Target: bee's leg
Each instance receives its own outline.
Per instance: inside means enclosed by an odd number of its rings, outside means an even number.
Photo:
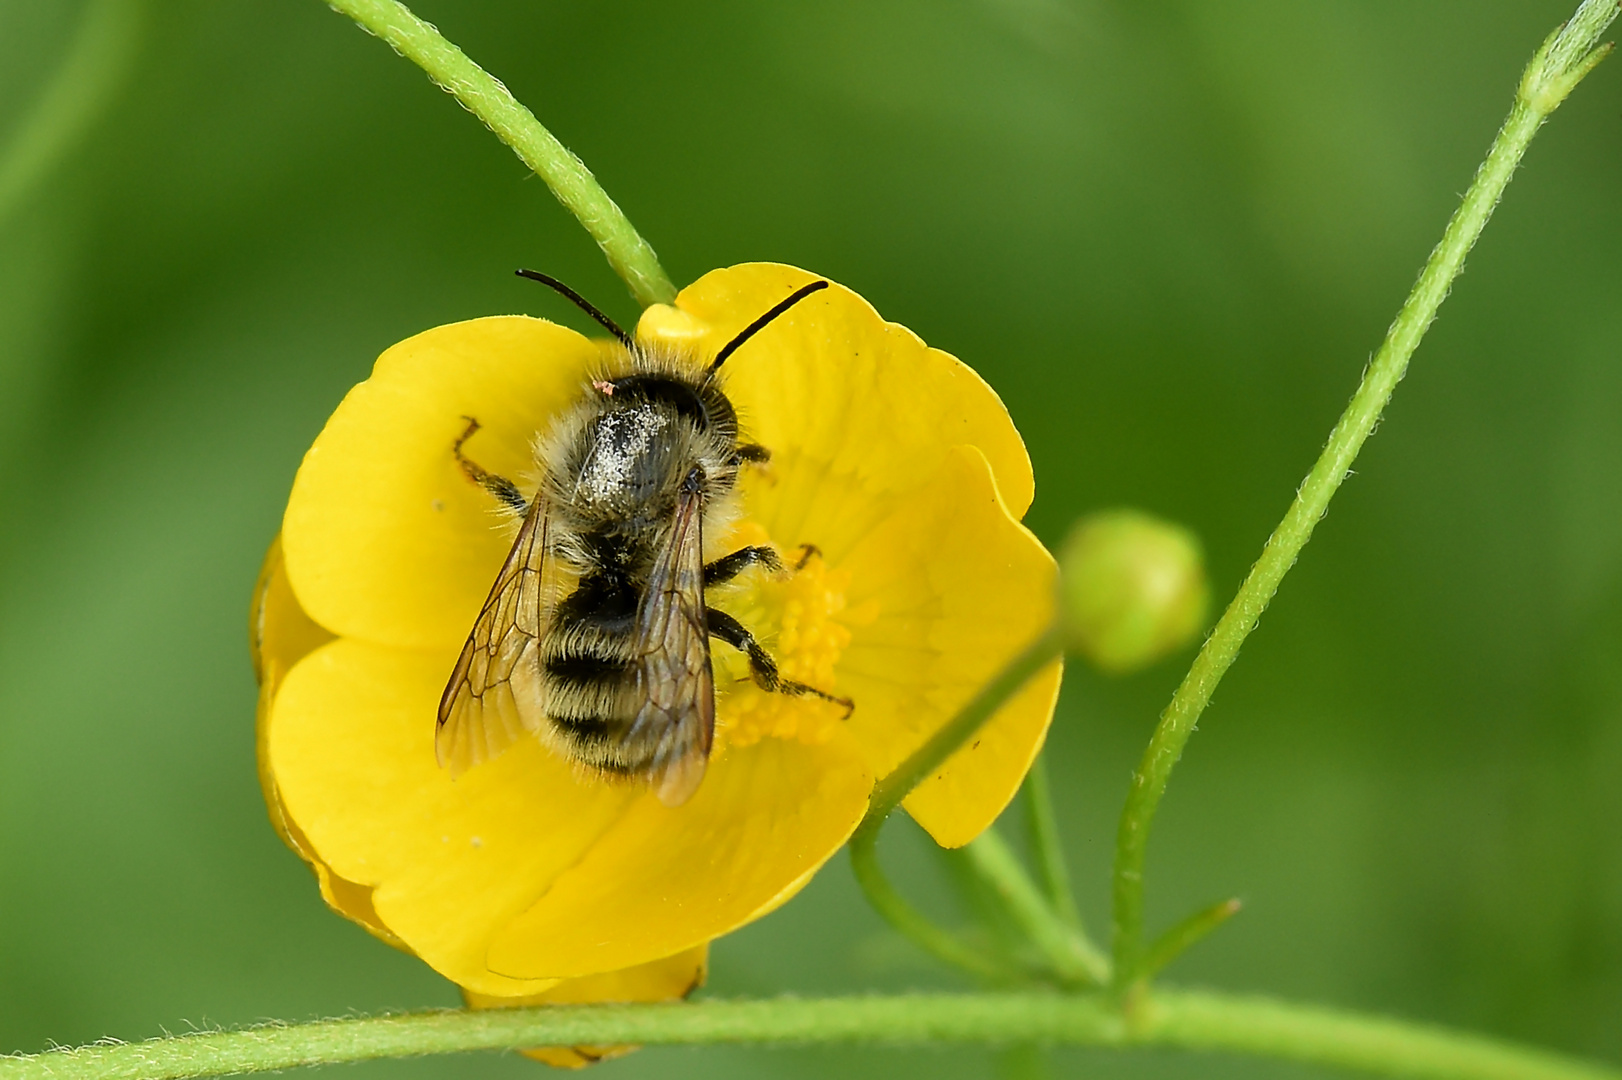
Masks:
[[[748,630],[732,616],[713,607],[707,607],[708,633],[747,654],[753,679],[763,690],[795,696],[813,696],[844,707],[846,719],[853,713],[854,703],[850,699],[837,697],[805,684],[781,678],[774,660],[759,644]]]
[[[759,444],[745,444],[737,448],[732,454],[731,463],[736,466],[746,463],[763,464],[769,461],[772,453],[765,447]]]
[[[765,546],[749,546],[740,549],[709,564],[704,567],[704,586],[709,586],[727,582],[751,565],[761,564],[775,572],[782,572],[783,564],[775,549]]]
[[[528,503],[514,483],[506,478],[488,472],[462,453],[462,446],[482,425],[473,417],[462,417],[468,421],[468,426],[453,444],[452,450],[456,460],[469,479],[489,492],[517,515],[524,516],[528,510]]]
[[[822,554],[821,550],[816,544],[806,543],[799,546],[800,554],[793,567],[795,571],[803,570],[813,557],[821,558]]]

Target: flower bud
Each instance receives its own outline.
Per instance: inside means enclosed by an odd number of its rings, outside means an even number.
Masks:
[[[1187,644],[1201,628],[1205,619],[1209,596],[1199,541],[1185,528],[1136,510],[1116,509],[1087,516],[1072,529],[1060,553],[1060,608],[1069,646],[1108,673],[1122,674],[1139,669]]]

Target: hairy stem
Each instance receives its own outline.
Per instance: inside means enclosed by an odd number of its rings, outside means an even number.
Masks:
[[[1154,1046],[1246,1054],[1406,1077],[1493,1080],[1622,1080],[1617,1069],[1500,1041],[1379,1017],[1255,998],[1163,989],[1144,999],[1129,1025],[1113,1002],[1100,995],[1013,994],[915,995],[629,1005],[566,1006],[484,1011],[438,1011],[193,1034],[131,1044],[103,1044],[0,1059],[0,1080],[165,1080],[275,1070],[307,1065],[549,1045],[874,1043],[887,1045],[1039,1043],[1121,1048]]]
[[[536,120],[535,116],[512,96],[505,86],[397,0],[328,0],[329,5],[393,47],[397,52],[413,62],[478,118],[549,186],[554,195],[598,243],[612,267],[642,306],[670,302],[677,293],[652,249],[582,163]]]
[[[1295,499],[1210,636],[1164,712],[1134,776],[1119,824],[1113,882],[1115,975],[1117,988],[1127,988],[1137,976],[1143,947],[1143,870],[1150,827],[1172,771],[1207,703],[1318,523],[1406,370],[1408,362],[1461,269],[1466,255],[1486,224],[1537,129],[1610,48],[1597,42],[1617,13],[1616,0],[1589,0],[1537,53],[1524,76],[1512,108],[1475,177],[1317,461],[1298,490]]]

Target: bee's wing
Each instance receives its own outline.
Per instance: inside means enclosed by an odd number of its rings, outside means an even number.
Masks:
[[[668,806],[679,806],[691,796],[704,777],[714,729],[714,693],[703,586],[701,493],[685,484],[676,509],[668,543],[657,555],[637,615],[635,660],[639,708],[626,736],[628,757],[644,764],[659,799]]]
[[[435,744],[438,763],[455,775],[500,754],[527,730],[541,723],[543,686],[538,658],[539,644],[556,606],[558,566],[548,542],[549,522],[543,498],[537,494],[458,659],[439,705]]]

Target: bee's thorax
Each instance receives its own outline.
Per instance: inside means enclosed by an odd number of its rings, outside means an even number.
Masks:
[[[628,504],[639,503],[656,494],[666,470],[665,456],[658,444],[662,434],[667,436],[673,421],[664,411],[645,404],[625,409],[616,409],[606,412],[594,420],[586,436],[588,448],[574,483],[574,498],[585,506],[617,509]]]

